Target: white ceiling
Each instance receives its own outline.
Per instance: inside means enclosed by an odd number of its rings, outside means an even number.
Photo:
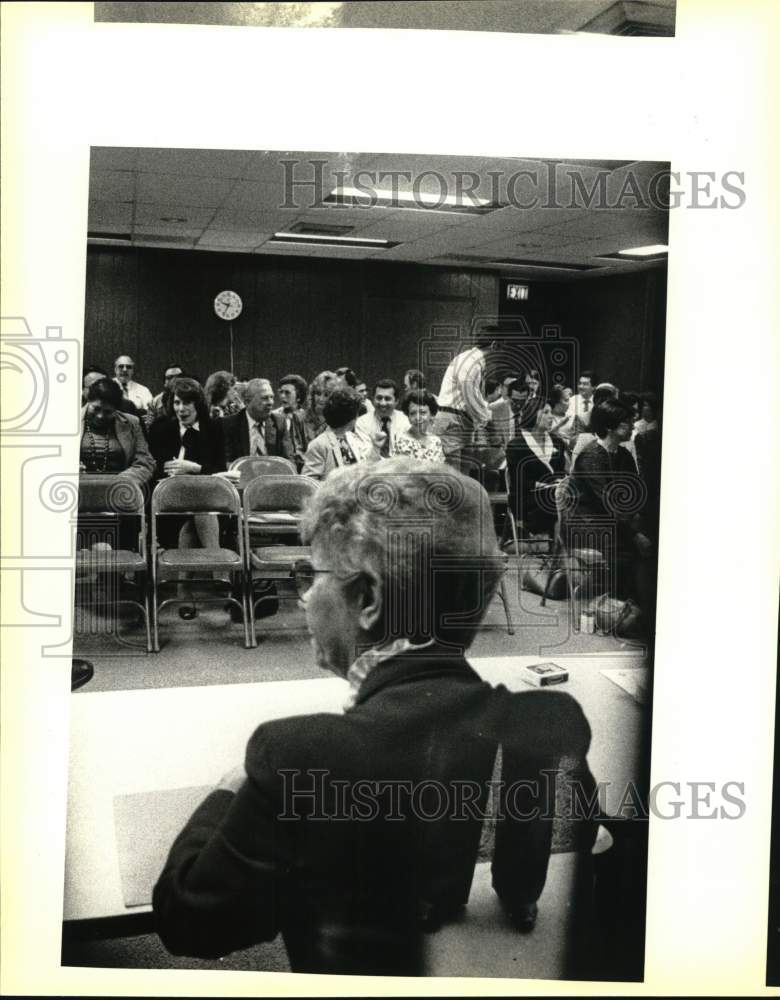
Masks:
[[[90,182],[89,235],[104,242],[196,250],[354,259],[391,260],[476,268],[548,279],[593,276],[651,266],[629,261],[600,259],[599,255],[668,241],[668,213],[655,207],[638,207],[630,190],[647,200],[648,181],[668,165],[657,163],[572,162],[555,164],[542,160],[370,154],[116,148],[92,149]],[[475,194],[506,206],[483,215],[400,208],[339,206],[313,207],[314,195],[309,186],[297,189],[297,207],[285,207],[283,161],[297,160],[295,179],[311,181],[315,170],[308,161],[327,161],[321,172],[325,197],[336,184],[333,171],[346,171],[350,179],[359,171],[409,171],[418,178],[424,170],[443,177],[449,192],[455,192],[455,174],[471,171],[479,177]],[[272,234],[302,224],[351,225],[350,236],[392,240],[400,245],[389,249],[294,246],[269,243]],[[607,192],[606,205],[587,207],[572,180],[575,173],[587,191],[603,176]],[[506,258],[576,266],[566,271],[495,264]],[[525,170],[538,180],[523,179],[514,186],[514,202],[527,204],[535,197],[536,207],[522,208],[511,203],[507,179]],[[429,172],[418,187],[423,193],[440,194],[440,182]],[[549,179],[555,174],[558,207],[550,206]],[[409,190],[408,181],[401,180],[399,190]],[[587,265],[595,270],[578,271],[576,265]]]
[[[517,32],[542,34],[584,30],[615,34],[618,25],[627,19],[656,23],[673,33],[675,0],[412,0],[373,2],[350,0],[350,2],[260,2],[256,3],[234,2],[185,3],[177,2],[95,2],[95,18],[99,21],[110,21],[226,25],[250,27],[339,28],[403,28]]]

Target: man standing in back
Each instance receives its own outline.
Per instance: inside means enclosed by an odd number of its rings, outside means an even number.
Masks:
[[[433,432],[440,437],[447,461],[459,469],[461,452],[474,443],[475,431],[486,426],[491,421],[492,412],[483,392],[487,358],[498,346],[495,331],[487,330],[477,338],[474,346],[466,349],[454,357],[444,374],[438,396],[439,410],[432,428]]]
[[[142,415],[148,410],[152,402],[152,394],[147,387],[133,380],[135,367],[133,359],[129,356],[123,355],[117,358],[114,364],[115,370],[115,380],[122,390],[123,398],[131,401]]]

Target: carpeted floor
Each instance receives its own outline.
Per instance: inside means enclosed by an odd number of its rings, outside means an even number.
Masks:
[[[313,661],[303,613],[293,593],[283,591],[279,613],[257,622],[258,648],[244,649],[242,625],[232,623],[222,604],[201,606],[197,619],[188,623],[180,619],[175,605],[164,609],[160,616],[160,654],[146,654],[143,628],[138,625],[135,611],[126,607],[114,620],[94,610],[78,616],[74,653],[93,662],[96,676],[80,692],[303,679],[322,676]],[[506,582],[515,633],[508,635],[504,609],[500,599],[495,598],[482,625],[477,629],[470,656],[536,655],[540,657],[640,650],[636,644],[623,642],[606,635],[589,635],[570,631],[566,601],[551,601],[543,608],[539,597],[518,589],[517,572],[510,569]]]

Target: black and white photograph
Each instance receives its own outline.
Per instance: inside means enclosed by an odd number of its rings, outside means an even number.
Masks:
[[[508,0],[280,3],[2,2],[0,413],[2,479],[0,737],[0,993],[11,996],[551,995],[774,996],[780,989],[780,803],[777,662],[780,479],[776,435],[779,228],[775,144],[780,10],[774,0]]]
[[[94,4],[96,21],[104,22],[219,25],[236,27],[393,29],[514,32],[541,34],[567,34],[580,32],[638,37],[669,37],[675,34],[676,0],[379,0],[347,0],[343,2],[314,2],[98,2]]]
[[[80,450],[63,943],[62,964],[138,968],[222,968],[366,975],[505,977],[641,981],[643,969],[649,762],[661,458],[670,171],[667,163],[300,152],[102,147],[91,151]],[[99,779],[87,763],[98,755],[105,763]]]

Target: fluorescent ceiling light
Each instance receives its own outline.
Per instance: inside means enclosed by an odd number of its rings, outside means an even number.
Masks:
[[[390,248],[398,245],[398,243],[383,239],[353,237],[343,236],[326,236],[317,234],[301,232],[297,233],[282,231],[274,234],[268,242],[273,242],[304,245],[323,246],[335,246],[359,248],[373,248],[377,249]]]
[[[368,208],[375,207],[401,209],[413,209],[425,211],[454,212],[468,214],[486,214],[502,207],[500,204],[463,192],[459,195],[430,194],[420,191],[401,191],[389,189],[362,189],[345,186],[335,188],[323,201],[328,204],[363,207]]]
[[[621,250],[617,253],[621,256],[644,257],[668,253],[668,245],[650,245],[648,246]]]

